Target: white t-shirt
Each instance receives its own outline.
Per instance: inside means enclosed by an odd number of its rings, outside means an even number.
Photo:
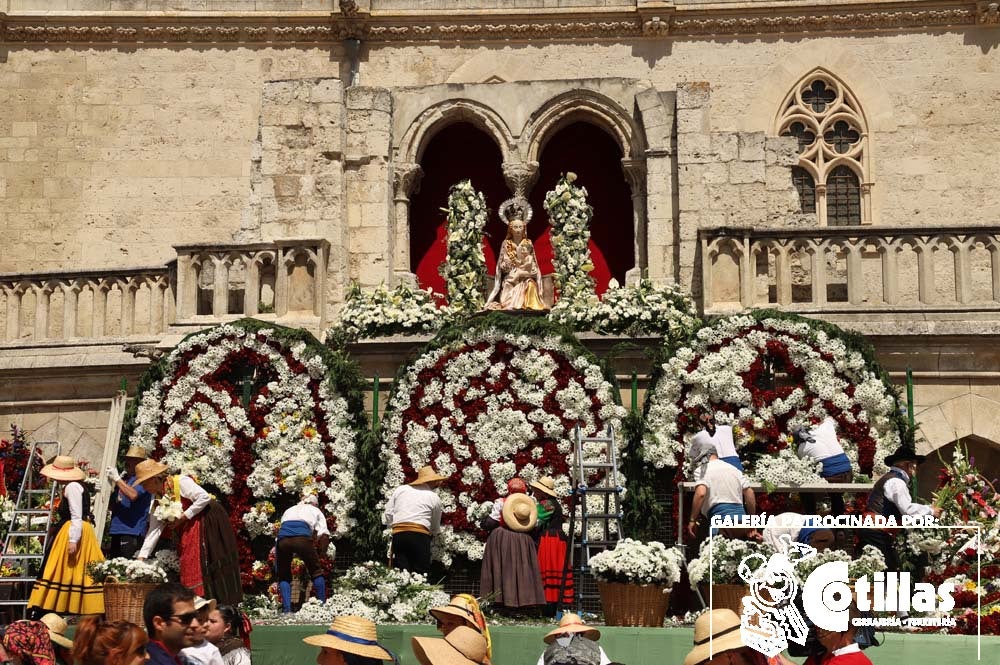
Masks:
[[[818,461],[845,453],[837,437],[835,420],[828,416],[820,425],[813,427],[811,431],[814,441],[802,443],[797,452],[800,459],[807,456]]]
[[[182,649],[181,654],[193,661],[202,665],[226,665],[219,650],[215,645],[204,639],[200,644]]]
[[[715,435],[711,435],[704,429],[698,432],[691,437],[689,450],[693,449],[696,444],[701,441],[707,441],[713,444],[716,449],[717,454],[720,458],[731,457],[739,457],[735,447],[733,435],[731,426],[725,425],[720,425],[716,427]]]
[[[707,516],[714,505],[725,503],[734,503],[743,506],[743,490],[750,487],[750,483],[744,474],[739,471],[732,465],[719,459],[713,459],[703,466],[704,471],[701,477],[697,479],[697,485],[705,485],[708,491],[705,501],[702,506],[702,514]]]
[[[390,526],[401,523],[411,523],[418,524],[427,528],[432,535],[439,532],[442,509],[441,502],[435,491],[425,484],[419,485],[403,485],[395,489],[385,507],[385,523]]]

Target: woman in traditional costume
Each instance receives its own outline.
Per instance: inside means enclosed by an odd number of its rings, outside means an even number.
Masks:
[[[137,556],[141,560],[148,558],[154,551],[166,524],[177,537],[177,552],[180,562],[180,582],[198,596],[212,598],[221,604],[234,605],[242,600],[242,592],[236,538],[226,510],[189,475],[167,476],[168,466],[154,460],[147,460],[136,465],[135,485],[140,485],[155,498],[145,541]],[[164,507],[163,495],[172,500],[180,515],[170,520],[166,514],[174,511]]]
[[[572,606],[574,591],[572,573],[566,570],[567,538],[563,531],[564,515],[553,478],[542,477],[531,483],[532,492],[538,503],[538,521],[536,533],[538,537],[538,557],[545,598],[550,614],[554,615],[560,592],[562,589],[562,605]]]
[[[500,209],[500,215],[508,225],[506,237],[501,246],[497,261],[496,283],[492,292],[487,300],[487,309],[518,310],[544,310],[548,309],[541,299],[542,289],[541,273],[531,241],[526,234],[526,226],[531,217],[531,210],[526,200],[516,197],[505,202]]]
[[[36,617],[42,610],[64,614],[102,614],[104,610],[103,586],[92,579],[87,570],[89,563],[105,560],[93,527],[88,520],[91,512],[89,492],[81,482],[88,476],[78,467],[75,459],[68,456],[58,456],[41,470],[41,474],[58,483],[64,484],[57,513],[57,521],[51,526],[49,543],[42,567],[42,574],[35,583],[28,604],[30,610],[34,610]]]
[[[523,480],[514,479],[508,483],[509,496],[502,499],[499,520],[493,519],[490,523],[500,523],[491,532],[485,545],[480,583],[480,597],[489,598],[494,596],[497,604],[513,609],[543,605],[545,598],[534,540],[530,534],[537,524],[538,514],[534,499],[524,493],[526,486]]]

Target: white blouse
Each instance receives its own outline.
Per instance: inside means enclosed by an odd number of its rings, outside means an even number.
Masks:
[[[182,497],[191,501],[191,505],[184,511],[185,517],[190,520],[202,512],[208,505],[212,498],[210,494],[188,476],[182,475],[180,479],[180,493]],[[149,527],[142,547],[137,555],[137,558],[144,559],[148,558],[155,548],[162,533],[164,524],[155,514],[156,501],[152,501],[149,519]],[[165,491],[173,491],[168,487]]]

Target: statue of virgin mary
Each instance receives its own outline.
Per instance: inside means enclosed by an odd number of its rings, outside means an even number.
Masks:
[[[526,227],[532,216],[531,207],[527,200],[519,195],[502,203],[499,210],[499,215],[507,225],[507,234],[501,246],[497,261],[496,276],[494,288],[487,300],[486,308],[497,310],[544,310],[548,309],[541,299],[542,287],[541,274],[532,244],[526,233]]]

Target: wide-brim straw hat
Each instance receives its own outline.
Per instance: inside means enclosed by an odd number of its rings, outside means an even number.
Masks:
[[[330,648],[343,652],[381,660],[394,660],[393,654],[378,644],[376,625],[370,620],[357,616],[348,615],[335,618],[327,632],[321,635],[310,636],[303,639],[305,643],[313,646]]]
[[[69,649],[73,649],[73,641],[66,637],[65,634],[68,629],[68,623],[59,615],[55,613],[47,613],[40,618],[41,623],[45,624],[48,629],[49,636],[52,642],[65,648]]]
[[[904,446],[900,446],[897,450],[890,455],[884,458],[884,463],[889,467],[894,466],[897,462],[908,461],[914,461],[919,465],[925,461],[926,455],[919,455],[913,450]]]
[[[446,480],[449,476],[443,476],[437,473],[432,466],[428,465],[420,469],[416,478],[409,484],[414,485]]]
[[[79,468],[76,461],[73,457],[60,455],[56,457],[48,464],[41,469],[41,474],[53,480],[60,481],[81,481],[87,478],[87,474],[83,470]]]
[[[463,604],[462,598],[452,598],[448,605],[435,607],[429,609],[429,613],[436,619],[440,620],[444,615],[457,617],[465,621],[468,626],[480,632],[482,632],[476,622],[472,609]]]
[[[422,665],[481,665],[487,659],[487,643],[485,637],[479,632],[469,627],[460,626],[443,638],[421,637],[411,637],[412,650]]]
[[[597,628],[585,624],[580,616],[574,613],[565,613],[560,621],[559,627],[546,634],[543,639],[546,644],[552,644],[558,636],[569,633],[580,633],[585,637],[593,641],[599,641],[601,634]]]
[[[133,485],[137,486],[143,482],[167,472],[169,468],[166,464],[153,460],[146,460],[136,465],[136,476]]]
[[[550,477],[544,476],[535,481],[533,481],[530,486],[553,498],[558,498],[559,496],[555,488],[555,481]]]
[[[534,529],[537,523],[537,507],[535,501],[526,494],[516,493],[507,497],[504,501],[502,509],[502,515],[504,526],[515,532],[528,532]]]
[[[741,623],[740,617],[730,609],[717,609],[701,614],[694,623],[694,646],[684,660],[684,665],[700,665],[709,661],[715,656],[725,652],[745,647],[740,631]]]
[[[130,446],[123,457],[128,458],[139,459],[144,460],[148,458],[148,454],[146,450],[140,446]]]
[[[197,595],[194,600],[194,605],[196,612],[206,608],[208,609],[209,614],[217,609],[217,601],[214,599],[206,599]]]

